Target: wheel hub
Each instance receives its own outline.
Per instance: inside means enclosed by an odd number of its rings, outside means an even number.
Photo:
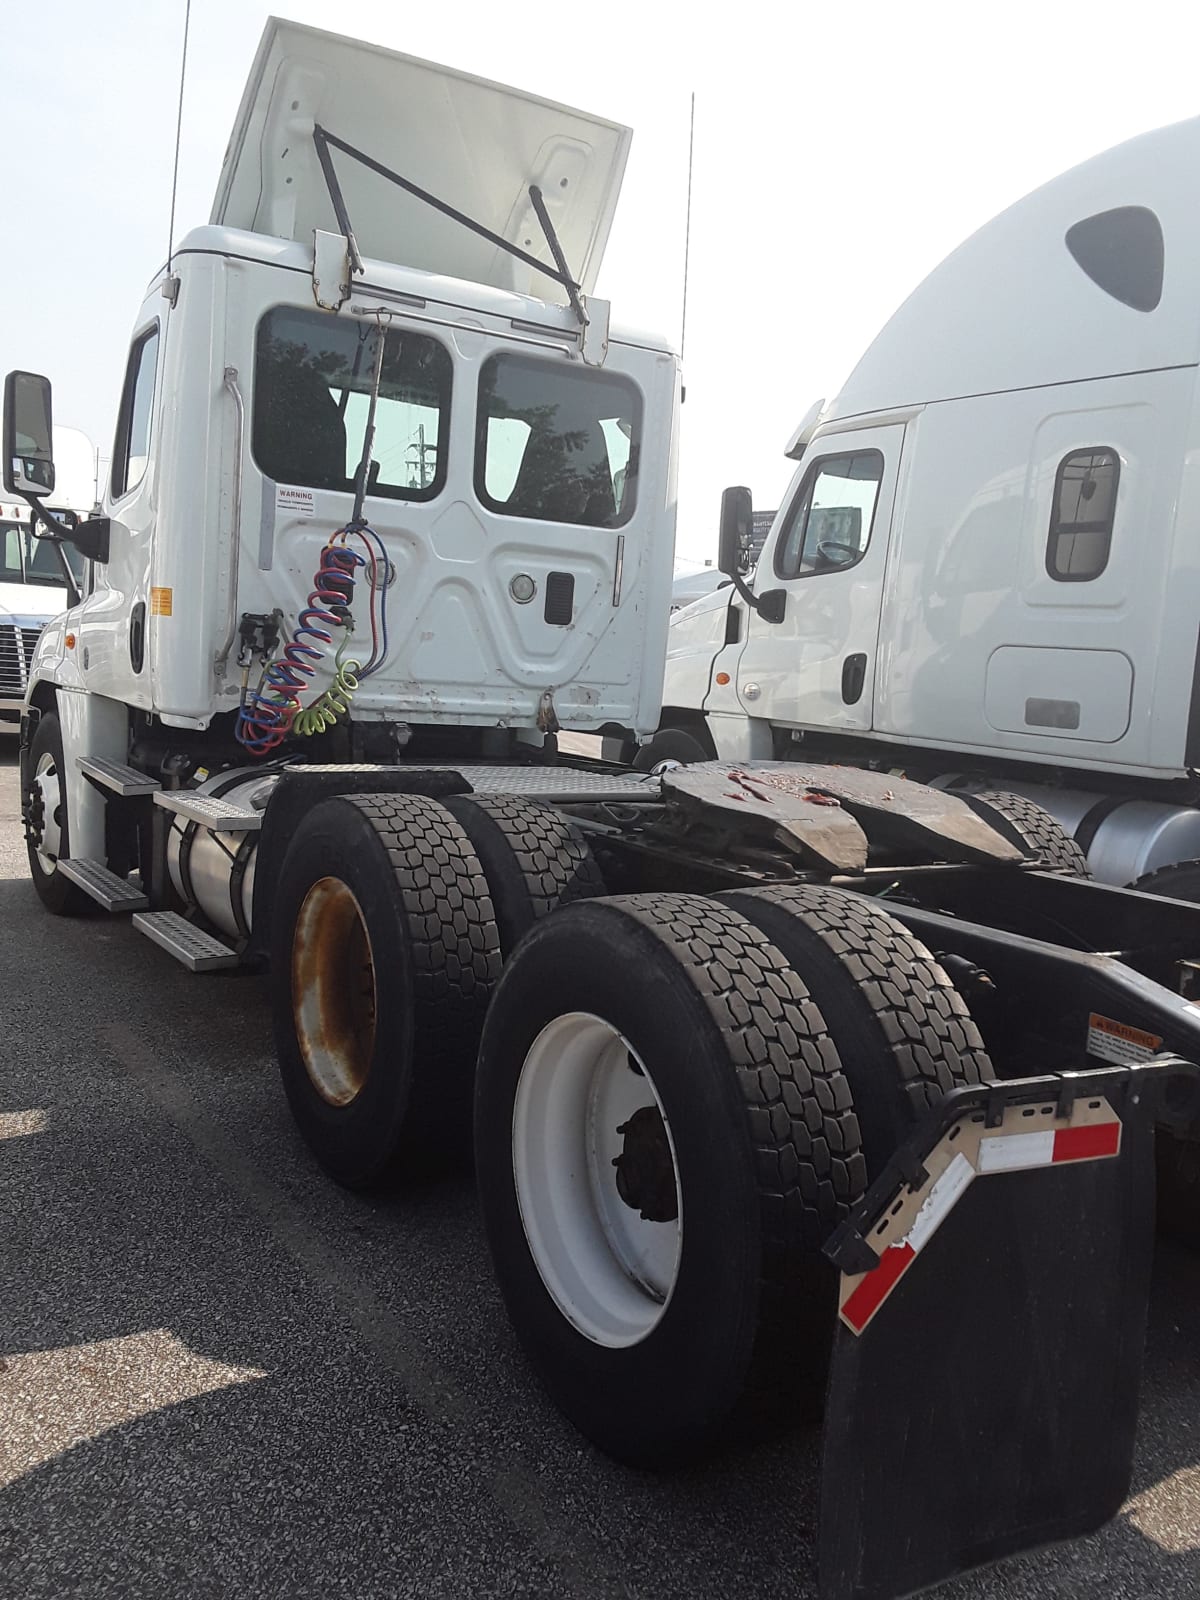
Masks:
[[[369,1075],[375,1044],[376,1018],[375,968],[363,914],[354,893],[339,879],[329,877],[318,880],[309,890],[297,916],[293,939],[292,962],[293,1015],[298,1045],[311,1082],[323,1099],[336,1106],[348,1105],[360,1093]]]
[[[613,1159],[612,1164],[616,1169],[616,1186],[621,1199],[644,1220],[659,1222],[675,1222],[679,1213],[673,1162],[665,1125],[659,1107],[642,1106],[628,1120],[617,1127],[616,1132],[625,1139],[621,1154]]]
[[[62,839],[62,799],[58,771],[52,754],[47,751],[40,757],[28,794],[26,835],[40,869],[48,875],[54,871],[61,853]]]
[[[513,1172],[520,1215],[531,1257],[552,1300],[576,1329],[598,1344],[617,1349],[640,1342],[658,1325],[674,1290],[683,1250],[681,1185],[671,1132],[650,1072],[623,1036],[601,1017],[574,1011],[550,1021],[530,1046],[518,1082],[513,1111]]]

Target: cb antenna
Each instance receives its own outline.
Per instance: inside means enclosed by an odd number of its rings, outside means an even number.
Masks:
[[[163,287],[163,295],[174,305],[177,291],[177,284],[172,275],[173,244],[183,103],[190,18],[191,0],[186,0],[177,113],[177,123],[170,208],[167,266],[167,280]]]
[[[694,135],[695,91],[691,92],[690,103],[688,167],[684,257],[680,353],[681,361],[684,353],[686,337],[686,329],[691,217]]]

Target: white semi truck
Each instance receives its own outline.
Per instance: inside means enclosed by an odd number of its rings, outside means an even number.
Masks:
[[[659,735],[635,754],[642,767],[661,759],[796,757],[896,768],[925,781],[1015,792],[1054,814],[1102,881],[1200,898],[1200,483],[1197,479],[1200,229],[1193,202],[1200,119],[1150,133],[1090,160],[1020,201],[970,238],[919,286],[872,343],[833,402],[812,407],[786,448],[798,467],[760,559],[752,588],[724,589],[673,618]],[[727,498],[721,565],[732,574],[746,515],[745,492]]]
[[[82,560],[71,546],[35,537],[36,522],[26,501],[0,499],[0,733],[7,727],[16,734],[27,687],[32,656],[43,626],[81,592]],[[56,520],[89,515],[95,509],[94,452],[85,435],[75,429],[55,428],[54,445],[57,478],[49,513]]]
[[[282,1087],[319,1165],[351,1187],[403,1178],[471,1142],[495,1271],[518,1336],[553,1398],[592,1440],[623,1460],[657,1463],[825,1405],[821,1591],[826,1600],[886,1600],[998,1555],[1095,1527],[1119,1507],[1130,1477],[1152,1229],[1153,1125],[1195,1121],[1200,1022],[1188,991],[1200,947],[1200,910],[1043,870],[1067,837],[1043,816],[1034,848],[998,807],[877,773],[744,757],[647,776],[557,753],[555,730],[650,733],[658,722],[673,555],[679,369],[664,340],[614,327],[593,290],[631,136],[606,120],[354,41],[271,20],[252,69],[207,226],[188,233],[150,285],[134,326],[102,514],[63,532],[89,562],[85,595],[47,628],[34,652],[22,723],[22,807],[33,883],[50,913],[116,913],[195,972],[266,963]],[[4,487],[39,508],[53,483],[50,384],[20,371],[5,380]]]

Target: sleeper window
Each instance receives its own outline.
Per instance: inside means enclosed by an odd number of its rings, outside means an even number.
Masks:
[[[259,323],[253,410],[253,454],[260,469],[276,482],[352,493],[363,449],[379,332],[376,323],[282,306],[267,313]],[[449,416],[452,364],[445,347],[427,335],[393,327],[386,330],[368,493],[393,499],[428,500],[439,494],[446,477],[444,444]]]
[[[793,578],[844,570],[860,561],[868,548],[884,465],[882,453],[870,450],[825,458],[812,464],[792,507],[776,555],[776,576]]]
[[[1059,582],[1085,582],[1098,577],[1106,568],[1110,554],[1119,479],[1119,459],[1114,449],[1090,448],[1069,453],[1060,464],[1055,481],[1046,558],[1047,572]]]

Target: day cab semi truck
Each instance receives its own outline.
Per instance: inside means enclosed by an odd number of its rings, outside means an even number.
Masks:
[[[87,558],[86,593],[44,632],[33,659],[22,725],[21,802],[34,886],[49,913],[104,910],[196,972],[267,965],[279,1070],[294,1120],[323,1170],[351,1188],[408,1179],[472,1144],[484,1224],[507,1313],[550,1396],[592,1441],[621,1460],[656,1465],[824,1411],[820,1590],[827,1600],[886,1600],[1005,1553],[1091,1530],[1116,1511],[1129,1484],[1148,1287],[1156,1129],[1195,1123],[1200,1016],[1189,992],[1200,951],[1200,910],[1056,872],[1052,818],[1032,849],[1001,806],[883,773],[779,759],[773,746],[653,775],[558,753],[557,730],[649,736],[658,725],[672,566],[680,386],[677,356],[662,339],[615,326],[594,290],[630,140],[626,128],[516,90],[290,23],[270,21],[254,62],[207,225],[187,234],[151,282],[134,327],[102,515],[43,529]],[[39,507],[53,484],[50,383],[23,371],[5,380],[4,484]],[[880,423],[844,480],[862,497],[877,455],[890,504],[897,422]]]

